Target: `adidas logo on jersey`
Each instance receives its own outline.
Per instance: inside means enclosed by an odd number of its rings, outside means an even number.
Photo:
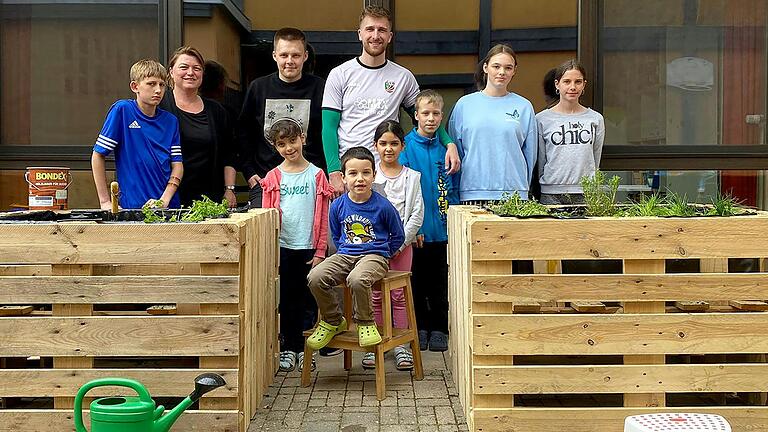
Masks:
[[[140,129],[141,127],[135,119],[128,127],[132,129]]]

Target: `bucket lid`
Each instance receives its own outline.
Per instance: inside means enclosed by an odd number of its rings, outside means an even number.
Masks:
[[[37,166],[34,166],[30,167],[26,167],[27,170],[34,169],[38,170],[42,169],[49,170],[68,170],[71,168],[69,167],[55,167]]]

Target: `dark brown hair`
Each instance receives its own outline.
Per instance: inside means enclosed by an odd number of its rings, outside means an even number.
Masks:
[[[278,40],[293,41],[298,41],[302,42],[303,47],[306,52],[307,48],[307,45],[305,33],[300,30],[296,28],[289,27],[285,27],[276,31],[273,41],[273,49],[276,47]]]
[[[493,56],[503,53],[511,56],[514,62],[515,66],[517,66],[518,62],[516,54],[512,48],[505,44],[497,44],[491,48],[483,59],[479,63],[475,73],[474,77],[478,90],[482,90],[485,88],[487,81],[487,74],[483,71],[483,66],[487,64]]]
[[[393,133],[400,141],[404,146],[404,138],[405,134],[399,122],[392,120],[387,120],[383,122],[376,128],[374,136],[374,145],[385,133],[389,132]]]
[[[300,124],[294,119],[286,117],[286,118],[279,119],[274,123],[271,126],[265,135],[265,138],[274,146],[277,141],[283,139],[287,139],[291,140],[301,136],[303,132]]]
[[[354,159],[366,160],[370,162],[372,167],[375,172],[375,161],[374,157],[372,153],[368,148],[361,146],[357,146],[349,149],[342,155],[341,160],[341,170],[342,174],[346,174],[346,164],[349,160]]]
[[[582,75],[586,82],[586,73],[584,68],[580,62],[576,59],[570,59],[557,67],[554,76],[555,81],[559,81],[566,72],[570,70],[575,70],[579,71]]]

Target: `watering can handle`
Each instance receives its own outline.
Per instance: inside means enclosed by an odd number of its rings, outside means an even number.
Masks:
[[[134,380],[122,378],[104,378],[91,381],[80,388],[75,398],[74,405],[74,420],[76,432],[87,432],[82,420],[82,402],[85,394],[93,388],[105,386],[113,386],[126,387],[134,390],[138,395],[140,400],[146,402],[152,402],[151,396],[145,387],[140,383]]]

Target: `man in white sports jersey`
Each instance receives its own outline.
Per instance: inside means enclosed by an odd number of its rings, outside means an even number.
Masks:
[[[345,191],[340,171],[340,156],[349,148],[362,145],[368,147],[378,160],[378,155],[374,148],[373,137],[376,127],[385,120],[399,120],[399,111],[401,106],[413,117],[415,100],[420,88],[414,76],[408,69],[386,59],[386,50],[393,37],[390,11],[378,6],[366,6],[361,14],[358,36],[363,48],[361,55],[346,62],[331,70],[325,85],[322,107],[322,140],[330,181],[337,195]],[[445,163],[449,175],[459,171],[460,163],[457,147],[442,126],[438,130],[442,143],[448,143]]]

